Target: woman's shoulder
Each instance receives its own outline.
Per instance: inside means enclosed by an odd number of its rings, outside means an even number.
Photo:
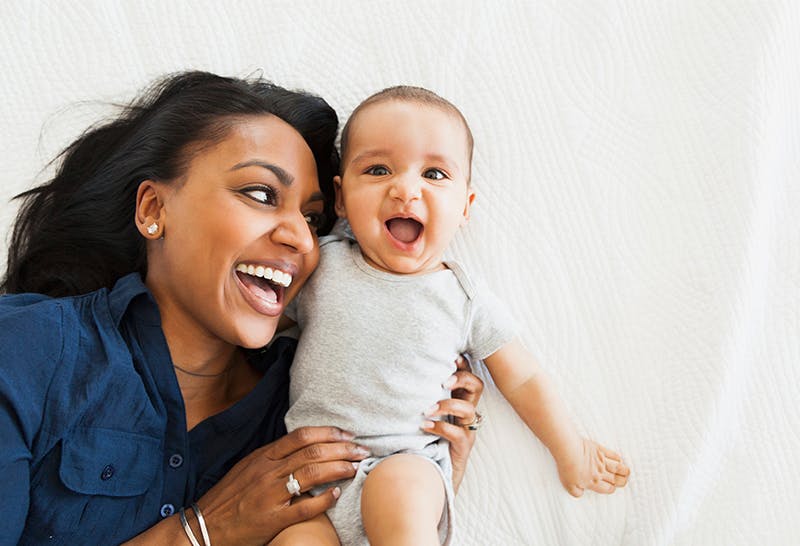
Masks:
[[[60,360],[63,349],[65,324],[70,322],[69,307],[62,298],[51,298],[42,294],[27,294],[0,295],[0,344],[3,348],[3,356],[0,361],[4,365],[13,363],[16,368],[23,363],[33,363],[32,361],[49,361]]]
[[[3,349],[0,359],[0,368],[14,375],[39,380],[70,364],[70,360],[74,360],[83,330],[97,330],[95,322],[97,303],[107,299],[108,290],[102,289],[88,294],[56,298],[34,293],[10,294],[0,296],[0,345]]]

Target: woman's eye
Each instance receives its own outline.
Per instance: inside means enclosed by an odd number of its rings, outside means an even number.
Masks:
[[[375,176],[384,176],[390,173],[387,168],[383,166],[373,166],[366,170],[366,173]]]
[[[276,202],[276,193],[271,187],[257,187],[255,188],[250,188],[243,190],[244,194],[251,199],[260,203],[268,205],[274,205]]]
[[[316,233],[325,223],[326,217],[324,213],[314,212],[311,212],[304,214],[304,219],[312,229],[312,231]]]
[[[427,170],[423,173],[423,177],[428,178],[434,180],[441,180],[447,177],[444,172],[435,168],[427,169]]]

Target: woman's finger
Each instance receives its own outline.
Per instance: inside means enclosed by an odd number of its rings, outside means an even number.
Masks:
[[[298,468],[306,464],[314,462],[321,462],[341,460],[346,461],[359,461],[364,459],[371,454],[368,450],[351,442],[333,442],[329,443],[318,443],[307,446],[296,451],[287,458],[287,466],[290,468]]]
[[[470,370],[457,370],[449,379],[449,387],[452,392],[452,397],[464,399],[470,401],[477,401],[482,394],[484,386],[483,381],[475,375]]]
[[[303,466],[299,468],[292,473],[293,477],[298,481],[301,492],[306,492],[317,486],[339,480],[352,478],[356,475],[357,464],[346,461],[331,461],[333,462],[311,463]],[[292,496],[284,486],[285,492],[289,497]]]
[[[334,505],[341,493],[340,487],[334,487],[317,496],[311,496],[305,497],[294,502],[285,509],[285,516],[289,521],[289,525],[305,521],[323,513]]]
[[[423,422],[422,429],[429,433],[437,435],[447,440],[453,444],[458,444],[466,438],[469,440],[470,447],[474,441],[475,432],[456,424],[452,424],[444,421],[429,421]]]
[[[476,412],[475,406],[468,401],[453,398],[441,400],[425,412],[425,416],[430,418],[449,415],[464,422],[457,422],[456,424],[468,423],[474,421]]]
[[[263,454],[269,458],[275,460],[282,459],[311,444],[347,441],[354,439],[354,435],[335,427],[303,427],[293,431],[263,448]]]

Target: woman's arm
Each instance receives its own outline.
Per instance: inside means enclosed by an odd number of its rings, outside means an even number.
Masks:
[[[213,544],[263,545],[288,526],[311,518],[322,513],[334,504],[340,493],[339,488],[331,488],[319,496],[296,497],[289,493],[286,486],[290,472],[297,479],[303,493],[318,485],[355,476],[355,468],[351,462],[364,459],[368,453],[352,442],[353,435],[332,427],[306,427],[297,430],[247,456],[238,463],[206,494],[196,502],[202,513]],[[190,544],[177,515],[172,516],[125,543],[129,545],[160,544]],[[186,517],[196,537],[201,536],[199,526],[191,510],[186,510]]]
[[[586,488],[602,493],[610,493],[626,484],[629,470],[618,454],[578,434],[568,414],[567,409],[550,380],[519,340],[514,340],[484,360],[498,388],[534,433],[547,447],[557,462],[561,482],[571,495],[580,496]]]

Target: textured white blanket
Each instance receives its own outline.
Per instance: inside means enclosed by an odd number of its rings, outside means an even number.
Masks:
[[[177,69],[200,68],[240,76],[259,70],[279,84],[313,90],[327,97],[344,119],[359,100],[385,86],[403,82],[430,87],[463,108],[476,136],[474,183],[478,193],[472,221],[451,251],[489,279],[524,325],[524,341],[550,371],[583,432],[622,452],[634,471],[628,488],[610,497],[571,498],[560,486],[550,456],[491,387],[481,403],[487,417],[457,503],[461,543],[469,545],[582,544],[800,544],[800,416],[800,227],[800,8],[795,0],[480,1],[316,1],[34,2],[5,0],[0,7],[0,65],[3,74],[0,107],[0,230],[6,234],[16,208],[7,199],[29,186],[47,161],[81,130],[110,110],[103,103],[125,100],[154,77]]]

